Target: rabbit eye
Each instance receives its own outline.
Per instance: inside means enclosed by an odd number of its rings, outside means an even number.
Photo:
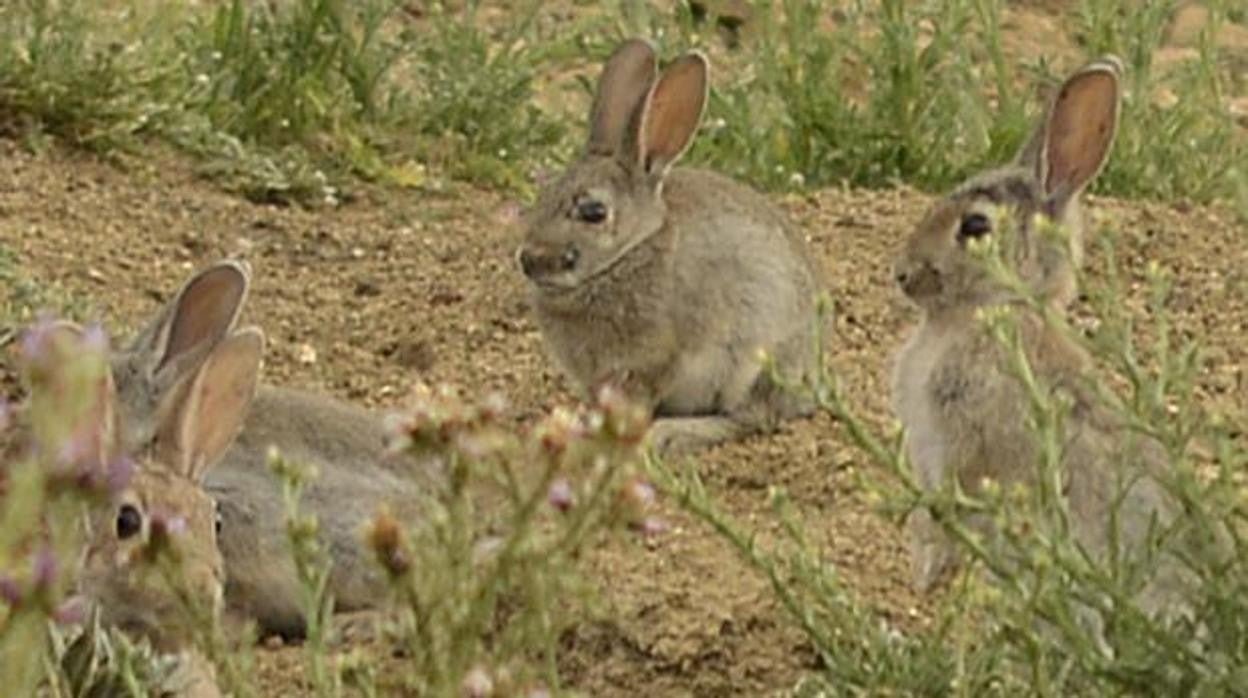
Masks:
[[[958,233],[959,240],[965,240],[983,237],[991,231],[991,222],[985,214],[974,212],[966,214],[962,219]]]
[[[595,199],[586,198],[578,201],[575,207],[575,214],[578,220],[593,224],[601,223],[606,220],[608,213],[607,205],[603,202]]]
[[[216,535],[220,536],[223,526],[223,519],[219,507],[214,505],[214,526]]]
[[[116,523],[117,534],[120,539],[126,539],[135,535],[141,531],[142,527],[143,518],[140,512],[133,506],[129,504],[125,504],[120,509],[117,516]]]

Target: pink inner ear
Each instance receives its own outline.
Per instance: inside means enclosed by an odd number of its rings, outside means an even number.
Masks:
[[[263,347],[263,335],[254,330],[241,330],[222,342],[195,377],[180,417],[180,461],[186,475],[197,480],[201,479],[205,469],[217,461],[235,438],[242,425],[256,388]]]
[[[237,271],[228,266],[207,273],[194,281],[179,300],[177,310],[171,326],[169,338],[160,367],[172,359],[207,342],[212,341],[225,333],[232,324],[237,310],[242,301],[245,284]]]
[[[1111,74],[1097,71],[1083,75],[1064,86],[1056,101],[1049,126],[1047,159],[1048,173],[1045,181],[1046,191],[1051,194],[1060,189],[1071,191],[1079,190],[1096,174],[1108,153],[1117,116],[1117,81]]]
[[[693,56],[680,59],[665,71],[653,92],[643,126],[645,130],[644,145],[645,163],[647,167],[669,164],[682,153],[691,140],[700,120],[706,97],[706,69],[704,60],[699,57]]]

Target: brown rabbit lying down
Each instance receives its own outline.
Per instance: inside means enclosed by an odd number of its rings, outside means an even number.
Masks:
[[[150,422],[153,437],[144,449],[130,452],[122,443],[125,427],[111,375],[105,370],[88,396],[83,427],[89,436],[77,458],[102,468],[127,452],[137,463],[127,483],[106,506],[95,507],[91,514],[79,591],[100,613],[101,620],[135,637],[148,639],[158,652],[183,655],[174,679],[179,697],[210,698],[220,695],[210,664],[195,649],[189,603],[215,615],[222,606],[224,568],[217,544],[215,503],[202,487],[203,476],[217,463],[239,429],[255,390],[264,345],[262,333],[252,328],[236,331],[205,353],[199,365],[171,387],[171,396]],[[72,351],[82,346],[83,331],[71,323],[57,323],[39,330],[42,343],[56,351]],[[170,579],[148,564],[142,550],[158,536],[175,549],[179,563]]]
[[[556,361],[587,394],[607,381],[621,386],[630,397],[648,402],[657,417],[650,436],[660,450],[697,448],[773,427],[778,420],[808,412],[809,403],[777,388],[761,369],[759,350],[772,355],[782,375],[795,380],[810,369],[814,352],[816,271],[804,240],[763,196],[723,176],[706,171],[672,167],[691,142],[701,118],[708,91],[708,67],[705,57],[694,52],[677,59],[658,77],[654,52],[647,42],[632,39],[619,46],[606,63],[593,104],[586,150],[538,199],[518,259],[530,287],[537,324]]]
[[[385,501],[402,520],[414,521],[421,501],[436,480],[436,469],[429,464],[387,455],[382,417],[366,410],[313,394],[261,385],[239,438],[205,480],[207,489],[217,499],[222,530],[220,545],[227,571],[225,593],[227,610],[256,620],[262,632],[298,638],[304,631],[298,582],[286,536],[281,487],[266,465],[271,446],[293,462],[314,466],[319,475],[304,491],[302,508],[318,517],[321,540],[335,561],[328,587],[340,612],[372,608],[385,596],[385,587],[376,565],[362,545],[361,528]],[[152,419],[175,394],[171,391],[232,329],[244,304],[250,282],[250,268],[242,262],[222,261],[191,277],[124,352],[115,353],[112,366],[128,427],[126,443],[141,447],[154,437]]]
[[[1150,524],[1173,521],[1173,506],[1155,477],[1166,465],[1161,444],[1129,430],[1082,385],[1091,361],[1080,348],[1051,327],[987,274],[967,249],[973,238],[1010,234],[1016,238],[1006,261],[1034,294],[1060,311],[1076,296],[1075,275],[1084,234],[1078,196],[1101,169],[1110,150],[1118,118],[1120,62],[1109,56],[1077,70],[1061,88],[1016,162],[973,178],[936,203],[906,242],[895,264],[896,279],[905,294],[923,310],[923,320],[896,358],[892,404],[906,431],[908,453],[923,487],[934,490],[956,480],[965,491],[976,493],[987,478],[1006,486],[1034,481],[1040,446],[1027,428],[1028,399],[1020,382],[1004,370],[1005,352],[976,319],[976,311],[986,306],[1012,303],[1018,312],[1025,350],[1038,380],[1074,400],[1066,422],[1062,458],[1065,486],[1075,539],[1093,554],[1105,559],[1112,539],[1108,527],[1120,455],[1141,475],[1128,490],[1118,512],[1119,546],[1128,553],[1143,546]],[[925,509],[910,518],[914,582],[922,590],[936,583],[956,562],[952,546]],[[1152,611],[1164,606],[1176,577],[1166,572],[1140,599]],[[1069,255],[1062,241],[1038,230],[1033,219],[1039,215],[1065,227],[1073,253]],[[993,206],[1006,206],[1014,224],[1011,231],[993,230]]]

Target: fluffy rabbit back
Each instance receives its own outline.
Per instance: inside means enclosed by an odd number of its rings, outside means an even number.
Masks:
[[[590,134],[583,156],[539,196],[518,259],[529,282],[537,324],[554,359],[583,391],[591,392],[603,383],[617,383],[633,398],[647,402],[658,418],[651,436],[660,448],[695,448],[763,429],[809,408],[801,400],[781,393],[761,371],[760,351],[772,356],[781,372],[794,379],[809,370],[813,352],[813,298],[817,288],[815,266],[804,241],[762,195],[728,178],[706,171],[671,167],[688,147],[700,121],[708,89],[707,62],[699,53],[682,55],[658,77],[653,49],[641,40],[622,43],[606,63],[591,113]]]
[[[237,442],[207,480],[207,488],[219,501],[223,533],[220,544],[229,570],[226,593],[232,611],[257,620],[266,632],[299,638],[305,632],[297,576],[289,549],[281,489],[266,464],[269,448],[276,448],[284,458],[315,470],[316,478],[305,486],[301,507],[317,515],[322,541],[333,561],[329,584],[337,612],[371,609],[385,596],[386,586],[368,550],[362,545],[361,530],[384,502],[401,521],[417,521],[422,510],[421,503],[437,485],[436,471],[431,464],[387,454],[382,419],[371,411],[303,391],[261,386],[251,415]]]

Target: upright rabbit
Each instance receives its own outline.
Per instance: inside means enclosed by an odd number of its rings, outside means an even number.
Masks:
[[[1172,518],[1171,505],[1155,477],[1165,463],[1160,444],[1126,429],[1084,386],[1090,360],[1081,349],[1055,330],[988,274],[967,248],[973,239],[1002,235],[1014,236],[1001,244],[1008,262],[1034,295],[1060,312],[1073,298],[1083,230],[1078,197],[1103,166],[1111,147],[1119,113],[1121,64],[1115,57],[1104,57],[1078,70],[1061,86],[1027,146],[1014,163],[972,178],[934,205],[905,244],[895,266],[896,280],[906,295],[923,310],[923,321],[896,358],[892,403],[906,431],[909,456],[923,487],[933,490],[955,481],[967,492],[977,492],[986,478],[1007,486],[1034,481],[1040,446],[1028,429],[1029,401],[1020,381],[1005,371],[1005,352],[977,320],[977,311],[989,305],[1010,304],[1016,309],[1027,355],[1038,381],[1073,400],[1062,443],[1063,486],[1076,539],[1095,555],[1107,555],[1112,539],[1108,528],[1119,460],[1127,460],[1140,476],[1127,492],[1118,515],[1120,546],[1125,550],[1139,548],[1154,517],[1163,523]],[[951,545],[926,511],[918,511],[910,520],[915,585],[925,590],[956,562]],[[1039,230],[1036,218],[1045,218],[1065,229],[1068,240]],[[1000,231],[994,228],[993,207],[1005,207],[1012,225]],[[1161,602],[1162,588],[1153,587],[1142,601],[1155,609]],[[983,531],[987,522],[971,521]]]
[[[675,60],[656,80],[656,55],[647,42],[631,39],[617,48],[606,63],[592,107],[588,140],[581,158],[540,194],[517,259],[529,282],[537,323],[557,363],[587,392],[608,381],[651,406],[657,418],[650,437],[659,449],[683,450],[705,446],[774,426],[777,421],[809,410],[807,402],[779,389],[761,369],[760,350],[772,355],[781,374],[794,379],[810,369],[814,352],[814,298],[817,288],[815,266],[804,241],[760,194],[723,176],[707,171],[672,167],[690,144],[701,118],[708,91],[708,63],[700,53],[689,53]]]
[[[329,586],[337,611],[372,609],[385,595],[385,585],[361,538],[362,527],[384,502],[404,521],[415,521],[421,510],[420,504],[436,482],[436,464],[387,455],[382,416],[355,406],[311,393],[261,385],[240,435],[204,483],[218,502],[222,530],[220,545],[227,571],[225,594],[229,611],[256,620],[262,632],[298,638],[305,631],[297,579],[285,529],[285,513],[280,486],[266,465],[269,449],[274,448],[291,461],[315,467],[319,476],[305,490],[301,508],[318,516],[321,540],[334,560]],[[124,352],[117,353],[112,364],[127,421],[127,439],[133,447],[149,443],[165,403],[177,397],[170,388],[199,367],[216,343],[230,334],[246,299],[250,283],[250,268],[242,262],[222,261],[191,277]]]
[[[104,370],[88,393],[79,430],[83,433],[81,461],[102,467],[124,453],[134,457],[136,465],[126,485],[108,505],[92,508],[79,590],[100,613],[102,621],[136,637],[147,639],[159,653],[182,655],[176,682],[177,695],[187,698],[210,698],[220,695],[209,663],[195,650],[194,627],[203,618],[192,611],[216,615],[221,606],[224,565],[216,544],[216,509],[212,498],[201,488],[204,475],[218,461],[237,433],[255,390],[263,348],[263,337],[256,329],[242,329],[231,335],[205,354],[199,366],[171,389],[172,396],[153,423],[154,437],[144,450],[128,451],[121,442],[125,431],[111,374]],[[42,329],[42,339],[52,350],[71,356],[82,344],[83,330],[67,322]],[[155,541],[172,549],[179,564],[171,570],[150,564],[147,547]]]

